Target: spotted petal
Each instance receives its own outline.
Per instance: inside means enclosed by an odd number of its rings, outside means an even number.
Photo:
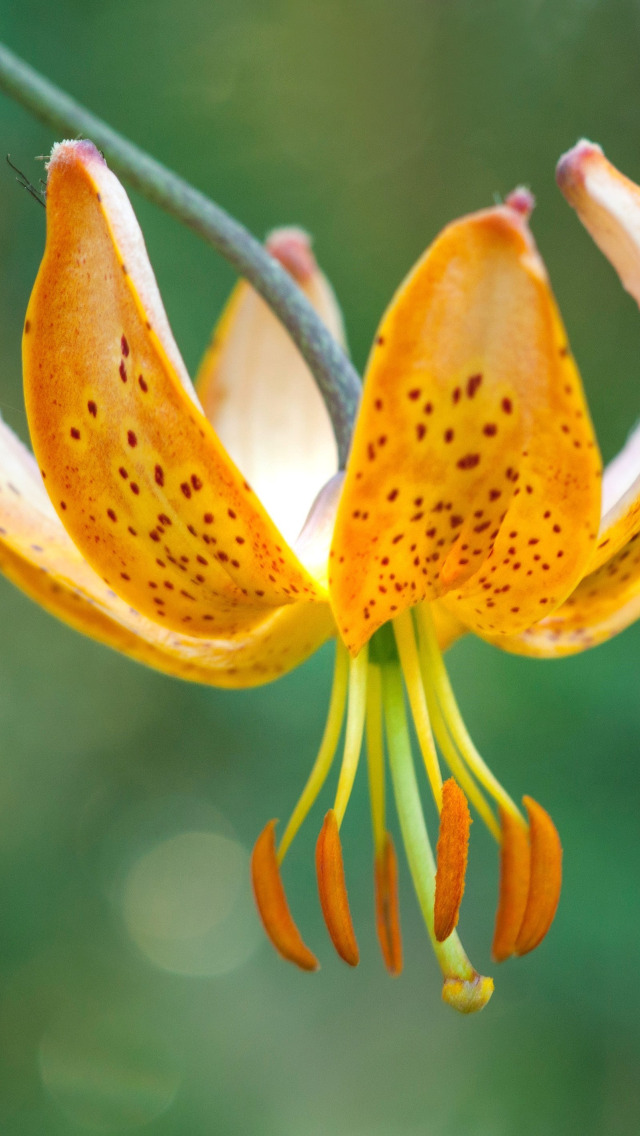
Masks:
[[[620,452],[606,468],[603,479],[602,514],[596,549],[589,565],[589,573],[563,605],[547,618],[513,639],[502,642],[501,646],[516,653],[547,657],[572,654],[596,645],[622,631],[640,616],[640,549],[637,542],[640,531],[640,430],[636,429]],[[599,146],[583,141],[561,158],[557,172],[559,186],[595,241],[614,266],[624,286],[640,305],[640,188],[624,176],[606,159]]]
[[[543,658],[561,657],[581,652],[613,637],[640,618],[640,541],[635,536],[629,545],[620,550],[611,560],[584,578],[572,594],[554,613],[517,636],[503,638],[496,645],[512,653]]]
[[[330,572],[332,601],[341,633],[355,653],[377,627],[412,603],[441,597],[457,619],[479,634],[511,635],[559,605],[575,586],[593,549],[600,511],[600,461],[579,378],[542,264],[526,224],[527,197],[520,192],[505,205],[467,217],[446,228],[400,288],[381,323],[368,366],[363,397],[335,531]]]
[[[78,630],[154,668],[185,679],[225,687],[248,687],[275,679],[307,658],[335,629],[327,604],[293,604],[259,614],[254,623],[223,639],[197,638],[174,632],[144,617],[117,596],[81,557],[52,508],[33,457],[0,418],[0,568],[8,578],[42,606]],[[321,532],[325,518],[319,515],[314,529]]]
[[[25,398],[34,447],[52,502],[71,537],[93,567],[120,596],[142,613],[174,629],[205,636],[234,633],[270,609],[299,599],[320,600],[324,594],[273,525],[253,491],[228,456],[200,408],[171,335],[135,217],[123,189],[90,142],[67,142],[55,147],[48,171],[46,251],[27,312],[24,341]]]
[[[640,616],[640,488],[633,479],[633,470],[639,456],[640,434],[636,430],[621,452],[606,469],[603,481],[603,516],[596,549],[590,565],[591,569],[574,591],[552,615],[537,623],[517,636],[502,638],[497,645],[513,653],[541,657],[560,657],[580,652],[608,640],[635,622]],[[630,479],[632,483],[626,493],[622,488]]]
[[[293,541],[300,531],[311,502],[337,469],[337,449],[329,417],[314,379],[291,338],[262,299],[244,280],[235,288],[198,373],[196,389],[205,412],[231,456],[250,482],[285,538]],[[336,339],[344,344],[344,332],[339,308],[328,282],[318,269],[307,235],[295,228],[275,231],[267,241],[267,249],[289,271]]]

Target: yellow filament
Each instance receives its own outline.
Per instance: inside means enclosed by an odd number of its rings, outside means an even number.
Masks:
[[[376,854],[383,852],[386,836],[385,811],[385,788],[384,755],[382,725],[382,689],[380,668],[372,664],[369,668],[367,691],[366,724],[366,738],[368,773],[374,843]]]
[[[281,864],[288,849],[320,792],[331,767],[341,732],[348,688],[350,663],[348,651],[338,638],[336,645],[336,654],[333,681],[328,714],[321,744],[314,765],[281,839],[278,851],[278,863]]]
[[[420,632],[420,657],[426,686],[434,691],[446,726],[463,760],[480,783],[495,800],[503,808],[521,823],[526,823],[515,803],[495,777],[482,758],[469,735],[457,705],[439,649],[432,615],[428,603],[423,603],[416,608]]]
[[[438,811],[442,809],[442,777],[430,722],[429,713],[421,672],[411,613],[407,610],[393,620],[393,629],[417,737],[432,792]]]
[[[340,828],[348,804],[358,765],[363,738],[367,696],[368,646],[364,646],[356,658],[349,661],[349,689],[344,754],[338,784],[334,806],[338,827]]]
[[[482,791],[466,767],[457,750],[448,732],[446,724],[439,706],[434,696],[428,699],[429,710],[434,731],[438,744],[451,771],[475,809],[497,841],[501,841],[501,832],[500,825]]]

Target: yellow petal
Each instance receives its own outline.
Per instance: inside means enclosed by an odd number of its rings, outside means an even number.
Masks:
[[[230,455],[243,472],[287,541],[292,541],[298,535],[312,500],[337,469],[337,449],[329,417],[313,376],[287,332],[255,291],[244,280],[237,285],[216,330],[197,377],[196,389],[204,410]],[[318,268],[307,235],[298,229],[284,229],[274,232],[266,243],[269,251],[290,272],[336,339],[344,344],[344,329],[334,293]]]
[[[55,147],[49,167],[46,250],[27,313],[24,341],[25,394],[34,449],[51,499],[73,541],[108,584],[139,611],[171,628],[205,636],[221,634],[245,621],[251,623],[270,606],[321,598],[322,593],[273,525],[251,489],[224,450],[199,406],[173,343],[137,223],[125,192],[89,142],[67,142]]]
[[[635,622],[640,616],[640,533],[636,535],[608,561],[595,571],[586,576],[572,594],[553,614],[516,636],[493,640],[500,647],[512,653],[544,658],[560,657],[578,653],[607,640]]]
[[[301,663],[334,632],[333,621],[327,604],[291,604],[262,613],[252,626],[243,626],[225,639],[207,640],[173,632],[145,618],[115,594],[82,558],[52,508],[33,457],[0,418],[0,568],[9,579],[51,613],[87,635],[147,665],[182,678],[223,687],[247,687],[271,681]]]
[[[602,515],[595,550],[588,564],[590,574],[610,560],[640,531],[640,429],[635,429],[623,448],[607,466],[603,476]]]
[[[580,383],[541,261],[526,224],[524,195],[517,195],[508,204],[467,217],[447,227],[404,282],[380,325],[366,375],[364,393],[336,525],[330,570],[331,596],[339,630],[354,653],[378,626],[411,604],[444,596],[451,614],[478,633],[509,635],[527,626],[561,603],[579,580],[594,543],[600,511],[600,461]]]

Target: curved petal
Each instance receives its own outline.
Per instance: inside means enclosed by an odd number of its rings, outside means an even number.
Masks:
[[[616,270],[625,288],[640,305],[640,188],[616,169],[605,157],[600,146],[583,140],[559,159],[556,172],[557,182],[566,199],[574,208],[595,242]]]
[[[506,636],[525,628],[562,602],[579,581],[594,546],[600,512],[600,460],[579,378],[539,255],[526,225],[527,197],[517,192],[506,205],[468,216],[446,228],[403,284],[381,323],[369,365],[335,532],[330,571],[331,600],[341,634],[354,653],[382,623],[413,603],[445,596],[447,608],[472,631]]]
[[[625,288],[640,305],[640,188],[616,169],[605,157],[600,147],[584,140],[560,159],[557,169],[557,178],[559,186],[598,246],[616,270]],[[608,465],[603,478],[602,517],[596,551],[590,567],[593,572],[619,551],[640,528],[640,432],[635,430],[618,456]]]
[[[79,554],[52,508],[33,457],[0,418],[0,568],[8,578],[42,606],[78,630],[139,661],[171,675],[221,687],[247,687],[271,681],[299,664],[336,631],[327,604],[290,604],[259,615],[253,625],[241,627],[224,639],[195,638],[171,631],[143,616],[115,595]]]
[[[519,636],[491,640],[496,645],[512,653],[543,658],[560,657],[578,653],[595,646],[618,634],[640,617],[640,532],[636,535],[608,561],[584,578],[569,598],[549,617],[527,629]]]
[[[204,410],[230,455],[253,486],[259,498],[286,539],[293,542],[302,527],[310,503],[337,469],[337,450],[330,419],[314,379],[291,338],[262,299],[244,280],[235,289],[203,359],[195,385]],[[333,291],[318,268],[306,234],[295,228],[275,231],[267,241],[267,249],[290,272],[336,339],[344,343],[342,319]]]
[[[209,637],[254,621],[269,608],[301,599],[320,600],[323,594],[268,517],[251,488],[229,458],[198,405],[170,336],[139,228],[125,192],[90,142],[65,142],[53,148],[47,191],[47,240],[45,254],[28,308],[23,346],[27,410],[34,447],[50,497],[68,532],[96,571],[135,609],[171,628]]]

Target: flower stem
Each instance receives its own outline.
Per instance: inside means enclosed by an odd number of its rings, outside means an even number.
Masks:
[[[359,377],[349,360],[330,334],[307,299],[286,271],[241,224],[203,194],[121,135],[31,68],[4,45],[0,43],[0,90],[17,101],[39,120],[57,132],[70,137],[85,136],[101,149],[114,172],[145,197],[191,229],[215,248],[260,294],[287,329],[310,367],[328,410],[336,438],[341,469],[345,465],[361,390]]]

